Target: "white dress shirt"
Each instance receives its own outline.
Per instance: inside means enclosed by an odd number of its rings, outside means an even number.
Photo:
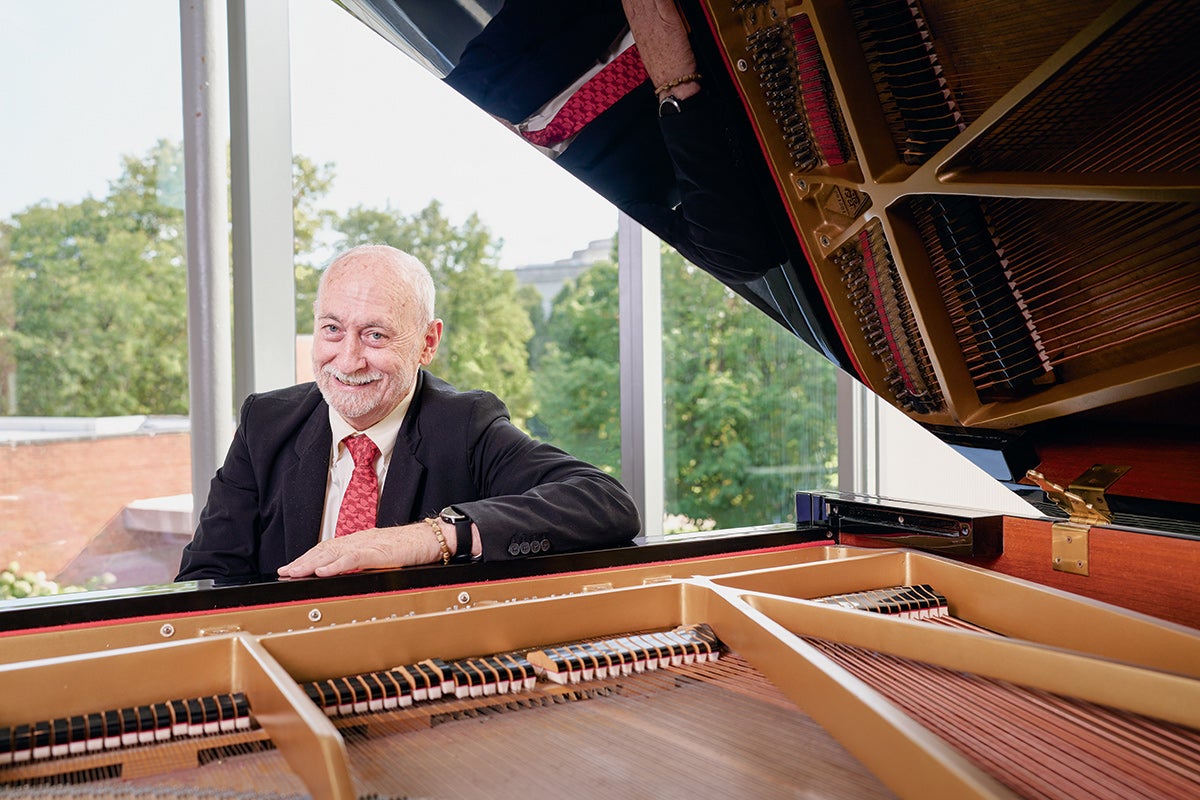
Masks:
[[[375,444],[381,454],[375,465],[381,497],[385,480],[400,428],[411,402],[415,385],[389,415],[379,422],[364,431],[358,432],[329,406],[329,420],[332,433],[332,445],[320,537],[322,541],[334,537],[337,519],[342,499],[354,469],[353,457],[343,443],[344,438],[355,433],[367,435]]]

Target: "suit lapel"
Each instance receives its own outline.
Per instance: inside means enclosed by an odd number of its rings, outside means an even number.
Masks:
[[[318,543],[328,476],[332,437],[328,419],[328,406],[322,401],[316,407],[297,437],[294,449],[295,459],[283,481],[283,508],[286,536],[286,559],[290,562]]]
[[[426,510],[416,508],[416,500],[426,472],[424,465],[416,459],[412,451],[401,448],[402,440],[398,440],[389,465],[378,514],[378,526],[383,527],[406,524],[413,521]]]
[[[416,507],[418,495],[425,481],[426,467],[416,456],[421,438],[418,422],[425,381],[425,371],[419,370],[412,400],[400,429],[390,462],[380,502],[378,523],[380,527],[408,524],[433,509],[421,509]]]

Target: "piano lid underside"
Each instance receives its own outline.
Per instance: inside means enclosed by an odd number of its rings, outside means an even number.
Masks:
[[[1187,0],[1111,3],[1034,2],[1014,12],[1010,3],[864,0],[847,3],[735,1],[707,3],[708,17],[820,286],[860,375],[871,388],[926,424],[1000,428],[1023,426],[1194,384],[1200,372],[1200,139],[1194,120],[1200,117],[1200,15]]]

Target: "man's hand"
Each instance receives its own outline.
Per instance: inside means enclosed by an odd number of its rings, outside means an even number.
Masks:
[[[293,578],[313,575],[323,577],[370,569],[383,569],[431,563],[442,559],[440,549],[428,523],[422,521],[403,526],[380,529],[370,529],[320,542],[300,557],[278,569],[280,577]]]

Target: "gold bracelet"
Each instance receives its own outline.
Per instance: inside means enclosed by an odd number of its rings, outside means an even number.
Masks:
[[[663,84],[655,89],[655,94],[658,95],[676,87],[689,82],[701,80],[702,75],[698,73],[692,73],[667,82]]]
[[[445,537],[441,529],[440,521],[436,518],[427,518],[426,521],[431,527],[438,541],[441,551],[443,565],[448,565],[451,559],[451,554]]]

